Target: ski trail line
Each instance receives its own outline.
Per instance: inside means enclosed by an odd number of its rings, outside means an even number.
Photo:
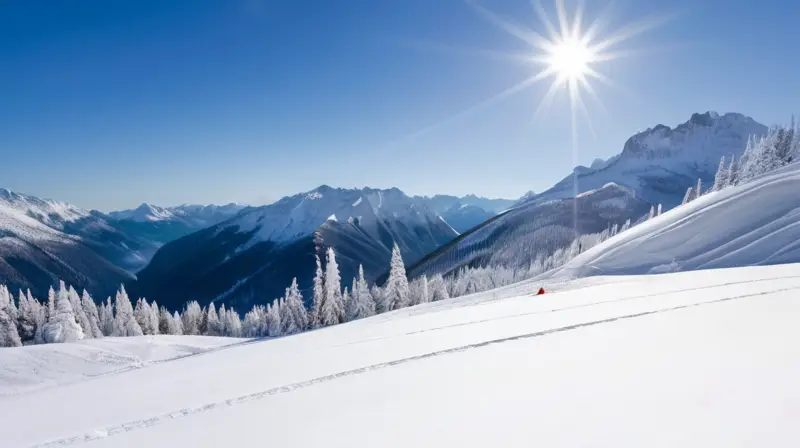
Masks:
[[[444,355],[463,352],[492,345],[544,336],[623,320],[737,300],[796,290],[800,290],[800,286],[784,288],[696,303],[682,305],[575,324],[465,345],[372,365],[323,376],[225,400],[214,402],[191,408],[186,408],[151,417],[99,428],[79,434],[32,445],[31,448],[58,447],[90,442],[128,432],[147,428],[173,420],[262,399],[345,377],[356,375]]]

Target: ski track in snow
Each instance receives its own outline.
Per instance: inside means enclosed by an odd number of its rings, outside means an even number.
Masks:
[[[800,286],[795,286],[701,302],[681,305],[585,322],[518,335],[480,342],[371,365],[323,376],[225,400],[209,403],[198,407],[180,409],[172,412],[95,429],[85,433],[48,441],[43,443],[32,445],[33,448],[58,447],[90,442],[128,432],[151,427],[169,421],[262,399],[345,377],[352,376],[444,355],[463,352],[492,345],[534,338],[624,320],[720,303],[790,291],[800,290]],[[633,299],[629,297],[621,300]],[[745,283],[761,280],[753,280]],[[643,298],[647,295],[635,298]]]

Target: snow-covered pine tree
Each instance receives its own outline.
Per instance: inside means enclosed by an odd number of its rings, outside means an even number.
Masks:
[[[702,196],[702,180],[703,179],[699,178],[698,179],[695,192],[695,198],[698,198]]]
[[[17,325],[10,315],[8,305],[4,306],[0,306],[0,347],[18,347],[22,345],[22,342],[18,330]]]
[[[373,284],[370,288],[370,292],[375,302],[376,310],[376,314],[380,314],[388,311],[387,306],[385,300],[385,290],[377,285],[378,284]]]
[[[267,332],[268,336],[272,337],[276,337],[281,336],[281,322],[279,302],[278,300],[274,300],[272,304],[267,305],[266,318],[267,328]]]
[[[81,305],[87,317],[89,324],[89,328],[92,338],[102,338],[103,334],[100,328],[100,320],[98,308],[91,297],[88,292],[84,289],[81,298]]]
[[[243,336],[251,338],[259,337],[263,336],[261,324],[262,320],[260,311],[261,305],[257,305],[245,314],[245,317],[242,323],[242,330]]]
[[[105,305],[101,307],[100,312],[100,327],[102,332],[104,336],[111,336],[114,332],[114,309],[110,297],[108,297]]]
[[[115,303],[115,315],[113,323],[113,327],[112,336],[120,337],[133,336],[142,336],[143,332],[135,316],[132,304],[123,285],[121,285],[119,290],[116,294]]]
[[[166,335],[173,335],[173,329],[174,325],[172,325],[172,316],[166,308],[162,306],[158,309],[159,315],[159,333]]]
[[[322,326],[329,326],[338,324],[344,322],[344,305],[341,288],[341,279],[333,248],[328,248],[326,261],[324,285],[325,294],[323,302],[320,308],[320,322]]]
[[[409,286],[402,257],[398,245],[395,243],[393,247],[389,275],[384,292],[387,311],[403,308],[409,306]]]
[[[714,185],[713,183],[712,191],[718,191],[728,186],[728,168],[725,164],[725,157],[722,155],[718,169],[715,175]]]
[[[325,298],[324,277],[320,259],[318,255],[315,255],[316,267],[315,275],[313,279],[313,298],[311,310],[309,312],[309,316],[308,320],[311,328],[316,328],[321,326],[321,317],[320,310]]]
[[[651,208],[648,216],[648,220],[653,219],[655,215],[655,210],[654,206],[651,205]]]
[[[344,314],[344,321],[347,322],[354,320],[355,313],[356,307],[356,300],[347,287],[345,287],[343,293],[343,302],[345,311]]]
[[[436,301],[445,300],[450,298],[447,289],[443,276],[441,274],[437,274],[430,278],[428,287],[431,301]]]
[[[728,166],[728,171],[726,177],[727,181],[727,185],[733,186],[738,184],[739,176],[739,168],[735,156],[732,156],[730,162]]]
[[[359,264],[359,274],[355,284],[353,287],[353,293],[357,299],[356,303],[358,308],[356,314],[356,319],[365,318],[376,314],[376,303],[364,275],[363,266]]]
[[[54,290],[51,285],[48,292],[48,299],[45,317],[48,321],[53,314],[54,316],[55,310],[56,294]]]
[[[200,335],[200,326],[203,313],[198,301],[191,301],[186,304],[185,309],[181,315],[183,332],[184,335]]]
[[[154,333],[153,334],[157,335],[161,333],[160,328],[159,307],[155,299],[150,306],[150,325],[153,329]]]
[[[170,334],[178,335],[182,335],[184,334],[181,315],[175,310],[172,320],[170,324]]]
[[[20,289],[19,294],[19,307],[18,330],[19,335],[23,343],[28,343],[33,341],[36,333],[37,317],[41,305],[31,297],[27,296]]]
[[[43,329],[43,337],[45,343],[57,343],[72,342],[80,340],[84,338],[83,330],[76,320],[75,314],[70,302],[69,293],[63,281],[61,280],[59,290],[54,299],[54,309]]]
[[[207,323],[206,336],[222,336],[222,323],[216,311],[215,306],[212,301],[207,308]]]
[[[660,216],[662,213],[662,204],[660,203],[659,202],[657,210],[657,215],[655,216]]]
[[[47,321],[48,313],[46,305],[40,304],[37,300],[33,298],[29,289],[27,291],[27,297],[29,302],[37,304],[36,309],[36,317],[35,315],[36,322],[35,326],[36,328],[34,336],[34,344],[45,344],[44,331],[44,327]]]
[[[681,205],[684,205],[690,202],[692,199],[693,188],[692,187],[688,187],[684,197]]]
[[[81,303],[80,297],[75,289],[70,285],[67,292],[69,301],[75,315],[76,320],[81,327],[84,335],[84,339],[89,339],[94,337],[88,317]]]
[[[228,337],[242,337],[242,323],[240,319],[239,314],[233,309],[228,309],[225,316],[226,324],[225,324]],[[305,311],[302,316],[305,320]]]
[[[155,335],[157,330],[157,326],[155,326],[151,319],[152,315],[151,308],[148,302],[143,298],[138,298],[134,313],[136,321],[139,325],[144,335]]]
[[[421,278],[420,293],[419,302],[420,304],[429,303],[430,301],[428,286],[428,280],[427,275],[423,274]]]
[[[287,329],[286,335],[304,331],[308,328],[307,312],[303,303],[303,298],[299,290],[296,277],[294,278],[290,287],[286,289],[285,302],[286,312],[292,316],[293,324],[293,328]]]

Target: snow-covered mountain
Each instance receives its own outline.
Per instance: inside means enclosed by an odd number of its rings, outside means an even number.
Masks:
[[[187,204],[171,207],[162,207],[145,203],[143,203],[135,209],[110,212],[108,215],[115,219],[123,221],[147,222],[174,221],[182,222],[196,229],[207,227],[233,217],[248,206],[232,203],[224,205],[199,205]]]
[[[440,216],[459,233],[465,232],[482,223],[501,212],[511,207],[517,201],[504,199],[490,199],[470,194],[462,197],[446,195],[436,195],[431,197],[423,196],[415,196],[414,199],[422,202],[434,212]]]
[[[578,193],[598,188],[611,181],[631,189],[641,198],[651,203],[661,203],[668,209],[680,204],[687,188],[696,184],[699,177],[706,185],[712,182],[721,157],[730,158],[733,154],[737,159],[742,155],[748,139],[752,135],[760,136],[767,132],[767,127],[746,116],[736,113],[728,113],[721,116],[714,112],[696,113],[686,122],[674,128],[658,125],[635,135],[626,142],[621,153],[606,161],[596,160],[591,167],[578,166],[574,172],[543,193],[525,198],[525,201],[566,198],[574,195],[576,178]]]
[[[503,266],[515,268],[527,266],[538,256],[547,257],[555,250],[570,245],[576,236],[601,232],[614,224],[621,226],[629,219],[634,221],[649,212],[650,204],[638,198],[628,189],[610,182],[598,189],[580,194],[577,199],[573,198],[530,202],[514,208],[461,235],[452,242],[432,253],[407,270],[410,277],[438,274],[450,274],[465,266]]]
[[[244,210],[237,216],[163,246],[131,287],[135,294],[151,297],[168,306],[180,307],[186,300],[195,299],[206,302],[218,298],[242,308],[254,302],[263,302],[281,295],[296,275],[302,288],[308,288],[314,272],[314,255],[329,247],[335,247],[342,277],[346,282],[355,275],[359,263],[363,263],[366,275],[372,279],[387,269],[393,243],[397,242],[407,263],[412,263],[458,235],[449,225],[422,202],[406,195],[398,189],[340,189],[324,185],[311,191],[284,198],[271,205]]]
[[[19,216],[25,216],[61,233],[73,236],[115,265],[130,272],[134,272],[144,266],[159,246],[152,241],[132,235],[119,226],[117,222],[99,212],[86,210],[67,203],[23,194],[0,188],[0,204],[9,210],[13,210]]]
[[[547,275],[559,277],[578,277],[596,275],[640,274],[800,262],[800,195],[800,164],[795,163],[741,185],[710,193],[622,233],[580,255],[558,270]]]
[[[113,229],[108,229],[92,214],[65,204],[18,194],[4,189],[0,189],[0,283],[6,283],[12,291],[22,288],[30,288],[32,292],[40,297],[47,297],[47,289],[61,279],[80,289],[84,288],[100,296],[112,292],[120,283],[133,279],[132,275],[102,256],[100,248],[115,253],[115,244],[125,244],[124,236],[116,234]],[[123,239],[106,244],[93,240],[88,235],[115,235]],[[80,231],[88,236],[84,237],[70,233]]]

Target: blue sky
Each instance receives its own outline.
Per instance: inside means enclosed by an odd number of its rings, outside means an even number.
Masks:
[[[570,172],[573,162],[566,95],[560,93],[545,116],[530,120],[549,83],[543,81],[520,93],[450,121],[453,116],[532,75],[532,67],[486,53],[525,53],[530,48],[485,19],[462,0],[313,0],[73,1],[13,0],[0,3],[0,186],[21,192],[68,201],[83,207],[110,210],[135,206],[144,201],[159,204],[238,202],[260,204],[320,185],[398,187],[411,194],[474,194],[516,198],[528,190],[544,190]],[[627,1],[613,4],[609,31],[652,14],[678,13],[674,19],[616,47],[637,52],[632,56],[594,65],[619,87],[593,83],[605,108],[586,98],[595,134],[581,123],[578,162],[584,164],[616,154],[631,134],[660,123],[672,126],[687,120],[693,111],[740,111],[766,124],[787,121],[800,102],[797,18],[800,6],[791,1],[734,2],[722,0]],[[492,11],[544,33],[528,0],[474,0]],[[587,0],[586,18],[595,18],[607,2]],[[571,12],[577,1],[565,0]],[[541,0],[551,13],[552,1]]]

